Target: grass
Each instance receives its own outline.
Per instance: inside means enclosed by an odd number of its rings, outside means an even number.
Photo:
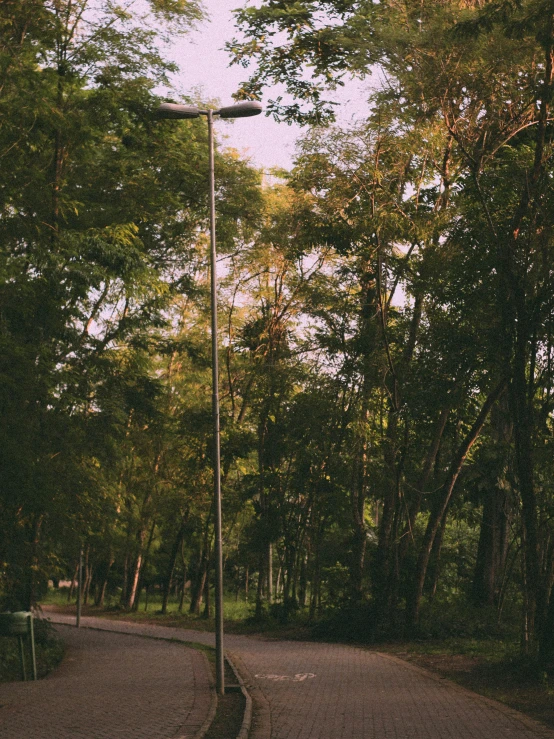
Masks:
[[[100,616],[111,619],[153,624],[213,632],[215,627],[213,601],[212,597],[212,615],[207,619],[203,614],[203,606],[200,615],[188,613],[189,601],[185,600],[182,614],[178,609],[179,602],[175,599],[169,601],[166,614],[161,613],[162,597],[156,594],[149,597],[147,608],[143,598],[136,611],[128,611],[121,606],[118,598],[107,599],[104,608],[99,608],[92,605],[82,606],[82,616]],[[234,595],[227,595],[224,600],[224,613],[225,629],[228,633],[243,634],[263,633],[269,636],[296,639],[310,639],[310,632],[305,624],[307,619],[302,617],[287,625],[281,625],[278,620],[265,614],[262,619],[254,619],[254,603],[243,600],[237,600]],[[60,612],[75,614],[76,606],[75,601],[68,603],[66,589],[58,591],[50,589],[41,604],[51,606]]]
[[[242,600],[238,600],[233,596],[225,597],[225,615],[230,620],[240,620],[248,618],[253,607],[251,603]],[[162,595],[157,593],[149,596],[148,602],[142,597],[137,610],[132,612],[138,617],[156,615],[160,615],[162,604]],[[67,589],[63,588],[58,590],[50,588],[42,601],[42,605],[53,605],[63,607],[71,606],[75,608],[75,596],[68,604]],[[178,599],[170,598],[167,607],[167,614],[177,616],[188,616],[189,600],[185,599],[183,606],[183,611],[181,615],[178,610],[179,604]],[[118,595],[106,598],[104,611],[114,611],[123,610],[120,604]],[[194,616],[198,619],[202,616]]]

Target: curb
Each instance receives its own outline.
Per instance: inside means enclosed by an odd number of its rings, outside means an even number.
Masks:
[[[207,717],[193,739],[203,739],[210,727],[213,721],[217,711],[218,699],[216,691],[211,668],[206,655],[202,650],[196,650],[201,654],[205,664],[205,668],[209,676],[210,692],[211,693],[210,706]]]
[[[241,689],[250,699],[250,709],[248,705],[248,698],[242,727],[237,739],[271,739],[271,714],[269,702],[263,692],[255,683],[253,677],[240,658],[236,653],[227,654],[228,661],[238,678]]]
[[[248,739],[250,731],[252,719],[252,699],[247,689],[240,673],[236,667],[229,653],[225,657],[229,666],[233,672],[240,686],[242,694],[245,698],[245,709],[240,731],[236,738],[237,739]]]

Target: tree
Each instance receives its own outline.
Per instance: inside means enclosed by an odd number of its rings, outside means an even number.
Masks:
[[[369,104],[396,106],[396,123],[415,132],[433,123],[446,142],[442,170],[444,196],[455,188],[459,222],[451,221],[454,239],[458,239],[465,225],[464,238],[456,243],[470,256],[491,255],[487,284],[497,299],[498,334],[501,338],[501,360],[494,371],[503,374],[507,370],[518,488],[522,503],[525,556],[525,601],[526,643],[532,638],[535,618],[544,619],[547,586],[541,573],[535,462],[535,422],[537,362],[543,346],[549,346],[545,331],[551,310],[552,278],[548,256],[550,245],[550,110],[552,79],[552,17],[546,5],[525,4],[509,9],[493,2],[482,9],[430,3],[414,8],[404,5],[329,2],[267,3],[238,12],[246,40],[229,45],[235,61],[246,65],[255,58],[259,68],[240,94],[258,96],[265,84],[282,82],[296,99],[291,105],[277,99],[270,107],[277,116],[311,122],[331,112],[322,98],[323,86],[333,88],[346,73],[366,75],[379,65],[387,84],[373,95]],[[281,46],[282,34],[289,40]],[[303,109],[297,101],[308,103]]]
[[[28,608],[36,599],[49,568],[56,564],[53,545],[65,521],[72,521],[74,552],[90,536],[99,536],[115,513],[132,431],[144,415],[156,424],[158,389],[149,358],[156,330],[164,324],[171,300],[192,290],[198,263],[198,232],[205,224],[207,142],[204,126],[154,123],[153,112],[159,101],[152,91],[174,69],[160,57],[147,17],[165,21],[167,30],[185,30],[200,13],[195,2],[151,3],[138,16],[107,3],[58,1],[50,3],[4,3],[0,11],[2,62],[0,150],[2,154],[0,239],[2,244],[0,302],[2,358],[1,376],[2,562],[3,589],[9,602]],[[240,198],[248,198],[256,179],[233,156],[222,157],[222,192],[231,210],[221,219],[230,243],[237,230],[235,209]],[[141,484],[149,488],[156,469],[156,450],[142,433],[140,443],[153,467]],[[140,545],[132,581],[138,583]]]

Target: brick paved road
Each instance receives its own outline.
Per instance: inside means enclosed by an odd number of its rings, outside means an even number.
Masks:
[[[134,636],[57,626],[68,646],[66,657],[61,667],[46,679],[36,682],[0,684],[0,739],[140,739],[183,739],[195,736],[208,714],[211,700],[208,667],[204,654],[178,644]]]
[[[239,657],[250,673],[256,708],[264,712],[263,720],[254,723],[250,739],[540,739],[554,739],[554,732],[499,704],[482,698],[393,657],[343,645],[276,641],[258,638],[228,635],[225,642],[226,647]],[[102,628],[124,629],[130,632],[164,636],[212,644],[212,634],[162,627],[110,622],[99,619],[83,619],[82,623]]]

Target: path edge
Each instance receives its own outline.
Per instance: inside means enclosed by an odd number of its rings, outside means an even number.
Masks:
[[[102,627],[82,624],[79,628],[95,631],[105,631],[111,633],[116,633],[122,635],[136,636],[148,639],[177,643],[185,643],[186,647],[193,650],[196,654],[200,656],[204,663],[204,667],[207,675],[210,689],[210,705],[207,716],[199,730],[194,736],[194,739],[203,739],[210,727],[214,719],[217,710],[218,700],[212,670],[208,659],[202,648],[203,644],[197,643],[198,647],[193,646],[195,642],[167,637],[142,634],[138,633],[134,634],[127,631],[120,631],[116,629]],[[65,621],[57,621],[49,616],[46,620],[51,623],[72,628],[77,628],[75,624],[68,623]],[[63,659],[59,666],[63,667]]]
[[[226,653],[225,657],[228,664],[234,674],[237,681],[240,686],[242,694],[245,698],[245,708],[240,731],[236,738],[237,739],[248,739],[250,731],[252,719],[252,710],[253,704],[251,696],[247,689],[244,681],[240,673],[235,664],[235,658],[232,658],[231,653]]]
[[[216,714],[218,703],[218,699],[212,672],[212,670],[206,655],[202,649],[197,648],[196,651],[203,657],[205,668],[209,677],[210,693],[211,694],[210,701],[210,706],[207,717],[193,739],[203,739],[210,727]]]
[[[413,663],[391,654],[375,651],[373,652],[380,657],[394,662],[400,666],[426,677],[448,688],[477,700],[500,713],[508,716],[513,719],[518,721],[526,727],[545,739],[554,739],[554,730],[541,722],[499,701],[476,692],[457,683],[450,679],[428,669],[419,666]]]
[[[235,673],[244,694],[248,696],[246,709],[242,727],[237,739],[271,739],[271,714],[268,700],[260,688],[256,685],[252,676],[237,653],[227,653],[227,660]],[[248,717],[248,699],[250,699],[250,709]]]

